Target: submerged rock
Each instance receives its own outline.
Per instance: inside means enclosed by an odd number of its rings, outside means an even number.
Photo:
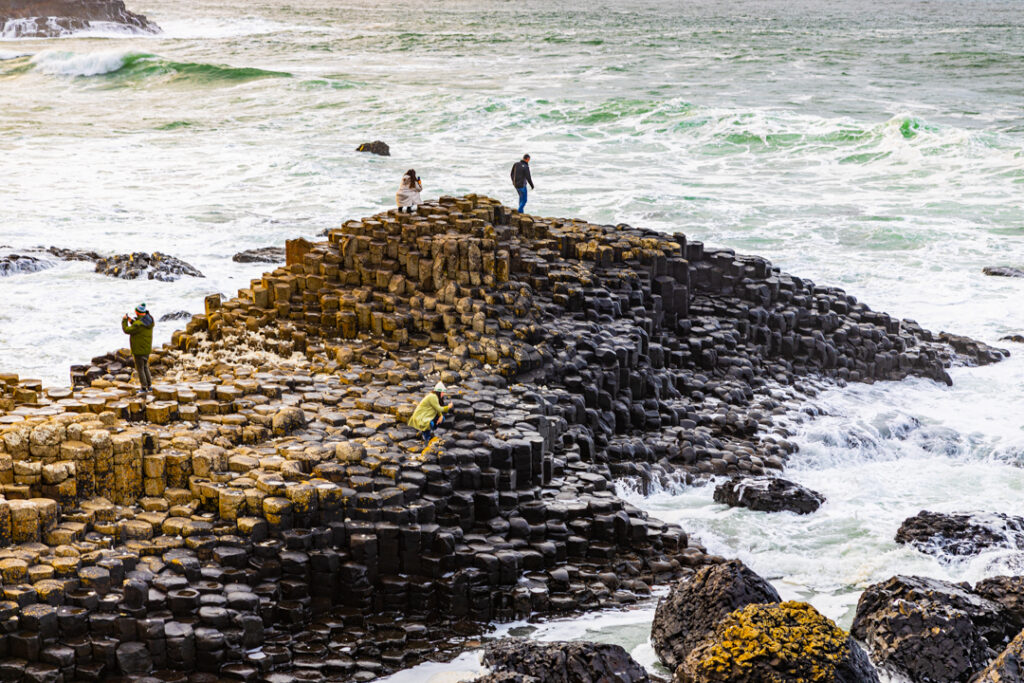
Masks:
[[[246,250],[235,254],[232,258],[233,261],[241,263],[252,263],[256,262],[267,263],[281,263],[285,261],[285,249],[281,247],[272,247],[266,247]]]
[[[158,252],[151,254],[138,252],[130,254],[115,255],[97,260],[95,271],[102,274],[123,279],[136,279],[145,277],[149,279],[168,282],[177,280],[182,276],[205,277],[201,272],[189,264],[175,257]]]
[[[915,681],[967,681],[972,674],[983,668],[1008,639],[1016,634],[1004,607],[973,592],[968,584],[957,584],[923,577],[896,576],[883,583],[872,585],[861,595],[851,630],[853,635],[868,646],[875,661],[892,668]]]
[[[1024,631],[1022,631],[976,678],[972,679],[971,683],[1024,683]]]
[[[778,604],[751,604],[726,616],[704,640],[693,649],[677,669],[673,680],[677,683],[762,683],[770,681],[819,681],[835,683],[876,683],[879,678],[866,654],[847,633],[806,603],[785,602]]]
[[[522,681],[530,683],[649,683],[650,679],[644,668],[634,660],[621,646],[588,642],[540,642],[510,638],[486,645],[483,662],[498,671],[521,675],[526,678],[484,678],[491,681]]]
[[[737,559],[720,564],[704,567],[691,579],[683,579],[674,586],[668,596],[659,602],[652,625],[651,639],[654,649],[661,659],[670,669],[674,669],[682,663],[693,649],[711,632],[726,615],[749,604],[781,602],[781,598],[772,586]]]
[[[355,149],[359,152],[366,152],[382,156],[390,156],[390,150],[388,145],[382,141],[377,140],[372,142],[364,143]]]
[[[1024,277],[1024,269],[1022,269],[1011,267],[983,267],[983,273],[990,276],[1013,277],[1019,278]]]
[[[1017,548],[1024,547],[1024,518],[998,513],[950,514],[926,511],[922,511],[916,515],[905,520],[900,527],[895,538],[897,543],[910,544],[922,552],[934,555],[972,556],[994,547]]]
[[[734,507],[746,507],[753,510],[770,512],[789,511],[801,514],[807,514],[816,511],[825,500],[824,496],[793,482],[775,477],[735,477],[717,486],[714,492],[714,501]]]
[[[12,254],[4,256],[0,256],[0,277],[8,276],[18,274],[38,272],[52,266],[52,263],[32,256],[17,254]]]
[[[17,0],[0,6],[0,36],[7,38],[42,38],[57,37],[92,28],[101,28],[112,25],[138,33],[158,33],[160,28],[144,16],[128,11],[121,0]]]

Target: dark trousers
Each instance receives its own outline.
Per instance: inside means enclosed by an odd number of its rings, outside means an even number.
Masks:
[[[152,382],[149,366],[148,355],[133,355],[136,370],[139,378],[140,386],[145,389],[151,388]]]

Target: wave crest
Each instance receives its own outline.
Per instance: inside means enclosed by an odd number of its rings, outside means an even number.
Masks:
[[[35,55],[31,61],[37,71],[51,75],[77,77],[91,77],[116,75],[125,79],[136,80],[158,77],[164,77],[170,80],[186,79],[201,82],[230,81],[242,81],[262,78],[291,77],[290,73],[267,70],[251,67],[238,67],[202,63],[178,62],[164,59],[154,54],[123,50],[82,54],[58,51],[47,51]]]

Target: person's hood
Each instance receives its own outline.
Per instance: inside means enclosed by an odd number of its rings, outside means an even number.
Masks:
[[[148,312],[142,316],[137,318],[137,320],[141,320],[144,326],[149,327],[154,327],[155,323],[154,319],[151,314]]]

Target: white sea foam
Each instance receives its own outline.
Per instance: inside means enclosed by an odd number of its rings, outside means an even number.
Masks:
[[[66,51],[46,50],[33,56],[31,60],[37,70],[47,74],[65,76],[93,76],[116,72],[125,66],[127,59],[139,53],[128,50],[113,50],[88,53],[78,53]]]

